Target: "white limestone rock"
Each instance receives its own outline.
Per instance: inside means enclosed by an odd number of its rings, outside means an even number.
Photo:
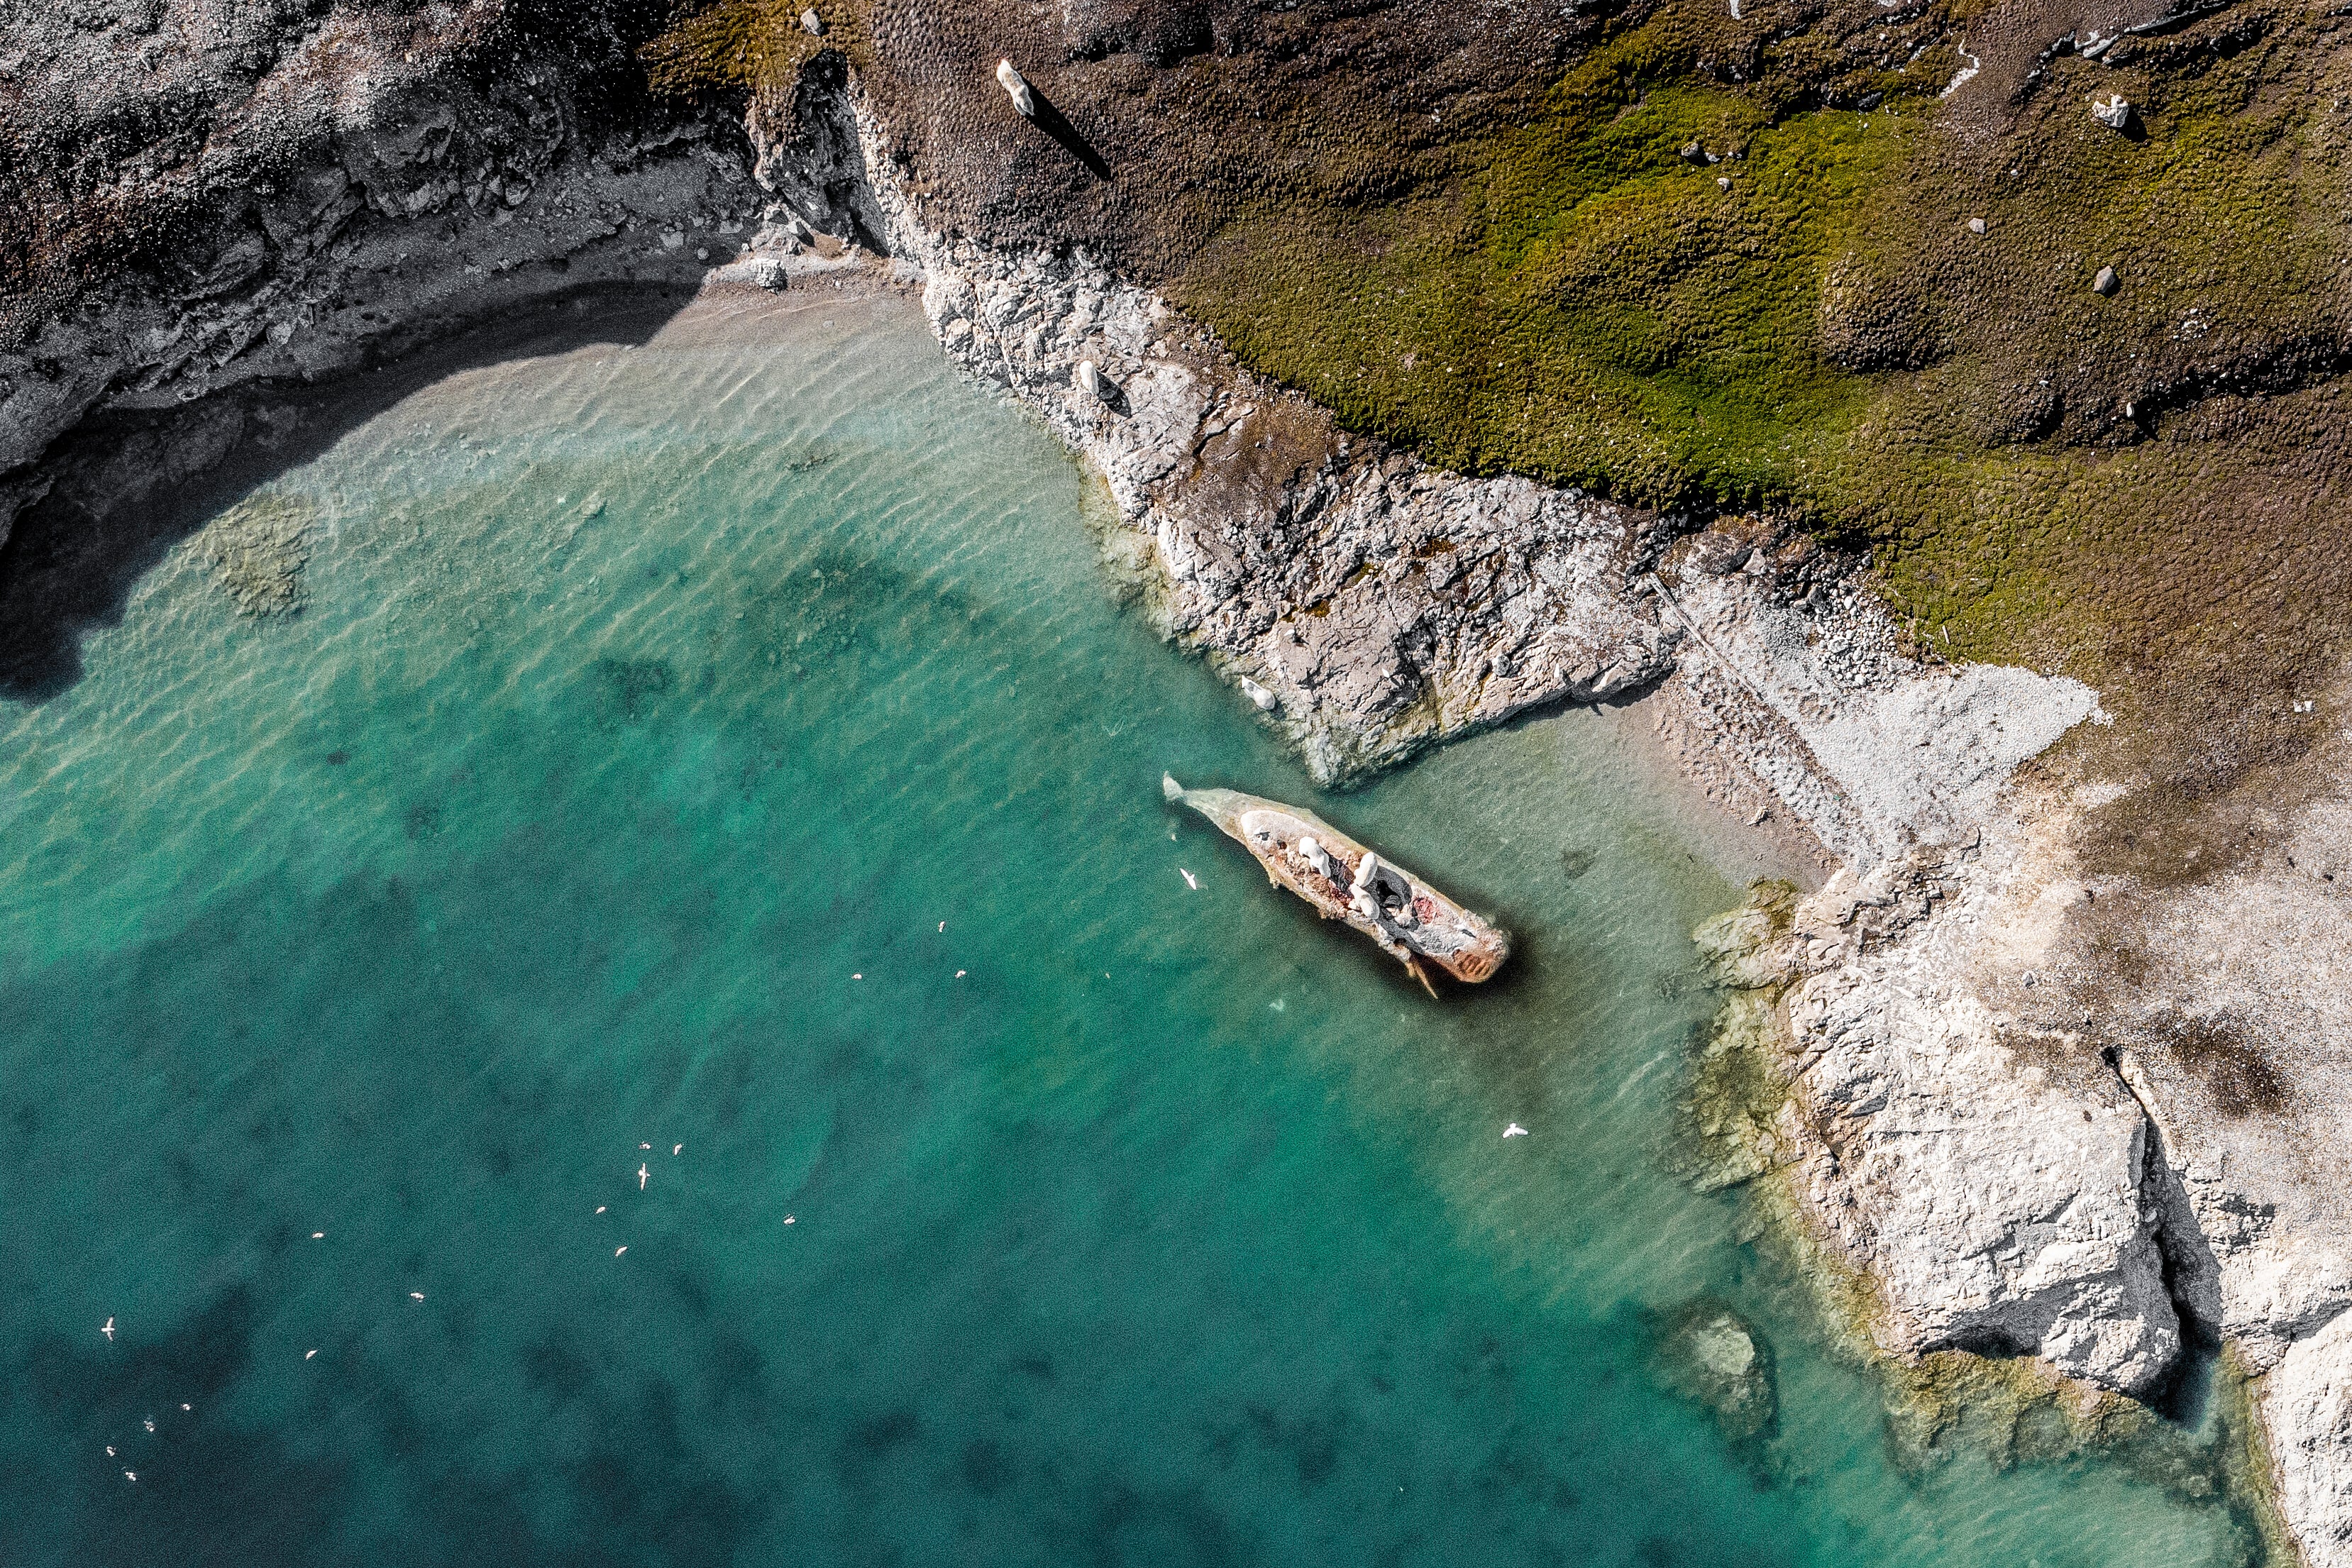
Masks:
[[[2154,1219],[2140,1202],[2147,1126],[2136,1103],[2119,1088],[2109,1097],[2034,1081],[2003,1046],[1979,1002],[1953,997],[1920,1001],[1869,974],[1813,981],[1795,1004],[1808,1021],[1800,1047],[1813,1058],[1800,1089],[1823,1149],[1804,1170],[1812,1195],[1847,1251],[1873,1266],[1898,1315],[1889,1326],[1892,1348],[1906,1352],[1953,1348],[2041,1356],[2067,1375],[2126,1393],[2144,1393],[2163,1378],[2179,1347],[2179,1324],[2165,1288]]]
[[[2259,1405],[2271,1447],[2281,1510],[2310,1568],[2346,1568],[2352,1563],[2352,1313],[2337,1315],[2315,1333],[2296,1342],[2258,1385]]]

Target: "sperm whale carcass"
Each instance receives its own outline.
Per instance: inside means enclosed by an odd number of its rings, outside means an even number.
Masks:
[[[1195,810],[1251,851],[1273,880],[1312,905],[1323,918],[1341,920],[1398,959],[1433,996],[1433,968],[1465,983],[1481,983],[1495,973],[1509,954],[1507,933],[1307,810],[1224,789],[1185,789],[1171,775],[1162,775],[1165,798]]]

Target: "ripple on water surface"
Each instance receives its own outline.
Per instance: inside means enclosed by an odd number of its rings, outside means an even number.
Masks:
[[[1696,1195],[1664,1173],[1675,1098],[1713,1001],[1693,969],[1689,925],[1738,896],[1570,718],[1484,736],[1344,800],[1319,800],[1229,693],[1114,605],[1078,519],[1082,482],[1039,430],[950,375],[903,300],[706,307],[639,348],[592,347],[453,375],[370,420],[176,548],[61,696],[0,710],[0,1160],[8,1195],[0,1262],[0,1559],[12,1563],[2209,1563],[2249,1549],[2234,1515],[2113,1461],[1895,1468],[1871,1381],[1824,1355],[1784,1284],[1739,1237],[1736,1200]],[[1160,800],[1159,772],[1307,800],[1511,924],[1520,956],[1495,985],[1433,1005],[1384,961],[1273,892],[1238,849]],[[1714,1331],[1718,1304],[1759,1327],[1778,1415],[1728,1436],[1661,1362],[1661,1337]]]

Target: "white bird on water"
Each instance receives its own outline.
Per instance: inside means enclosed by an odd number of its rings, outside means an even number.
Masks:
[[[1505,1139],[1518,1136],[1525,1136],[1529,1135],[1528,1130],[1514,1121],[1508,1124],[1503,1135]]]
[[[1198,882],[1195,875],[1187,868],[1180,867],[1180,872],[1190,890],[1198,890]]]
[[[638,1173],[640,1181],[640,1191],[645,1191],[648,1178],[648,1168],[642,1163]]]
[[[116,1332],[114,1318],[110,1316],[103,1326],[101,1331],[110,1343],[114,1339]]]

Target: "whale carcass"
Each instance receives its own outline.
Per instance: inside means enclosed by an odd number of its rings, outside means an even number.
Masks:
[[[1162,775],[1165,797],[1195,810],[1251,851],[1273,880],[1311,904],[1324,919],[1339,919],[1366,935],[1406,967],[1433,996],[1433,967],[1465,983],[1481,983],[1494,974],[1509,954],[1507,934],[1305,809],[1224,789],[1185,789],[1171,775]]]

